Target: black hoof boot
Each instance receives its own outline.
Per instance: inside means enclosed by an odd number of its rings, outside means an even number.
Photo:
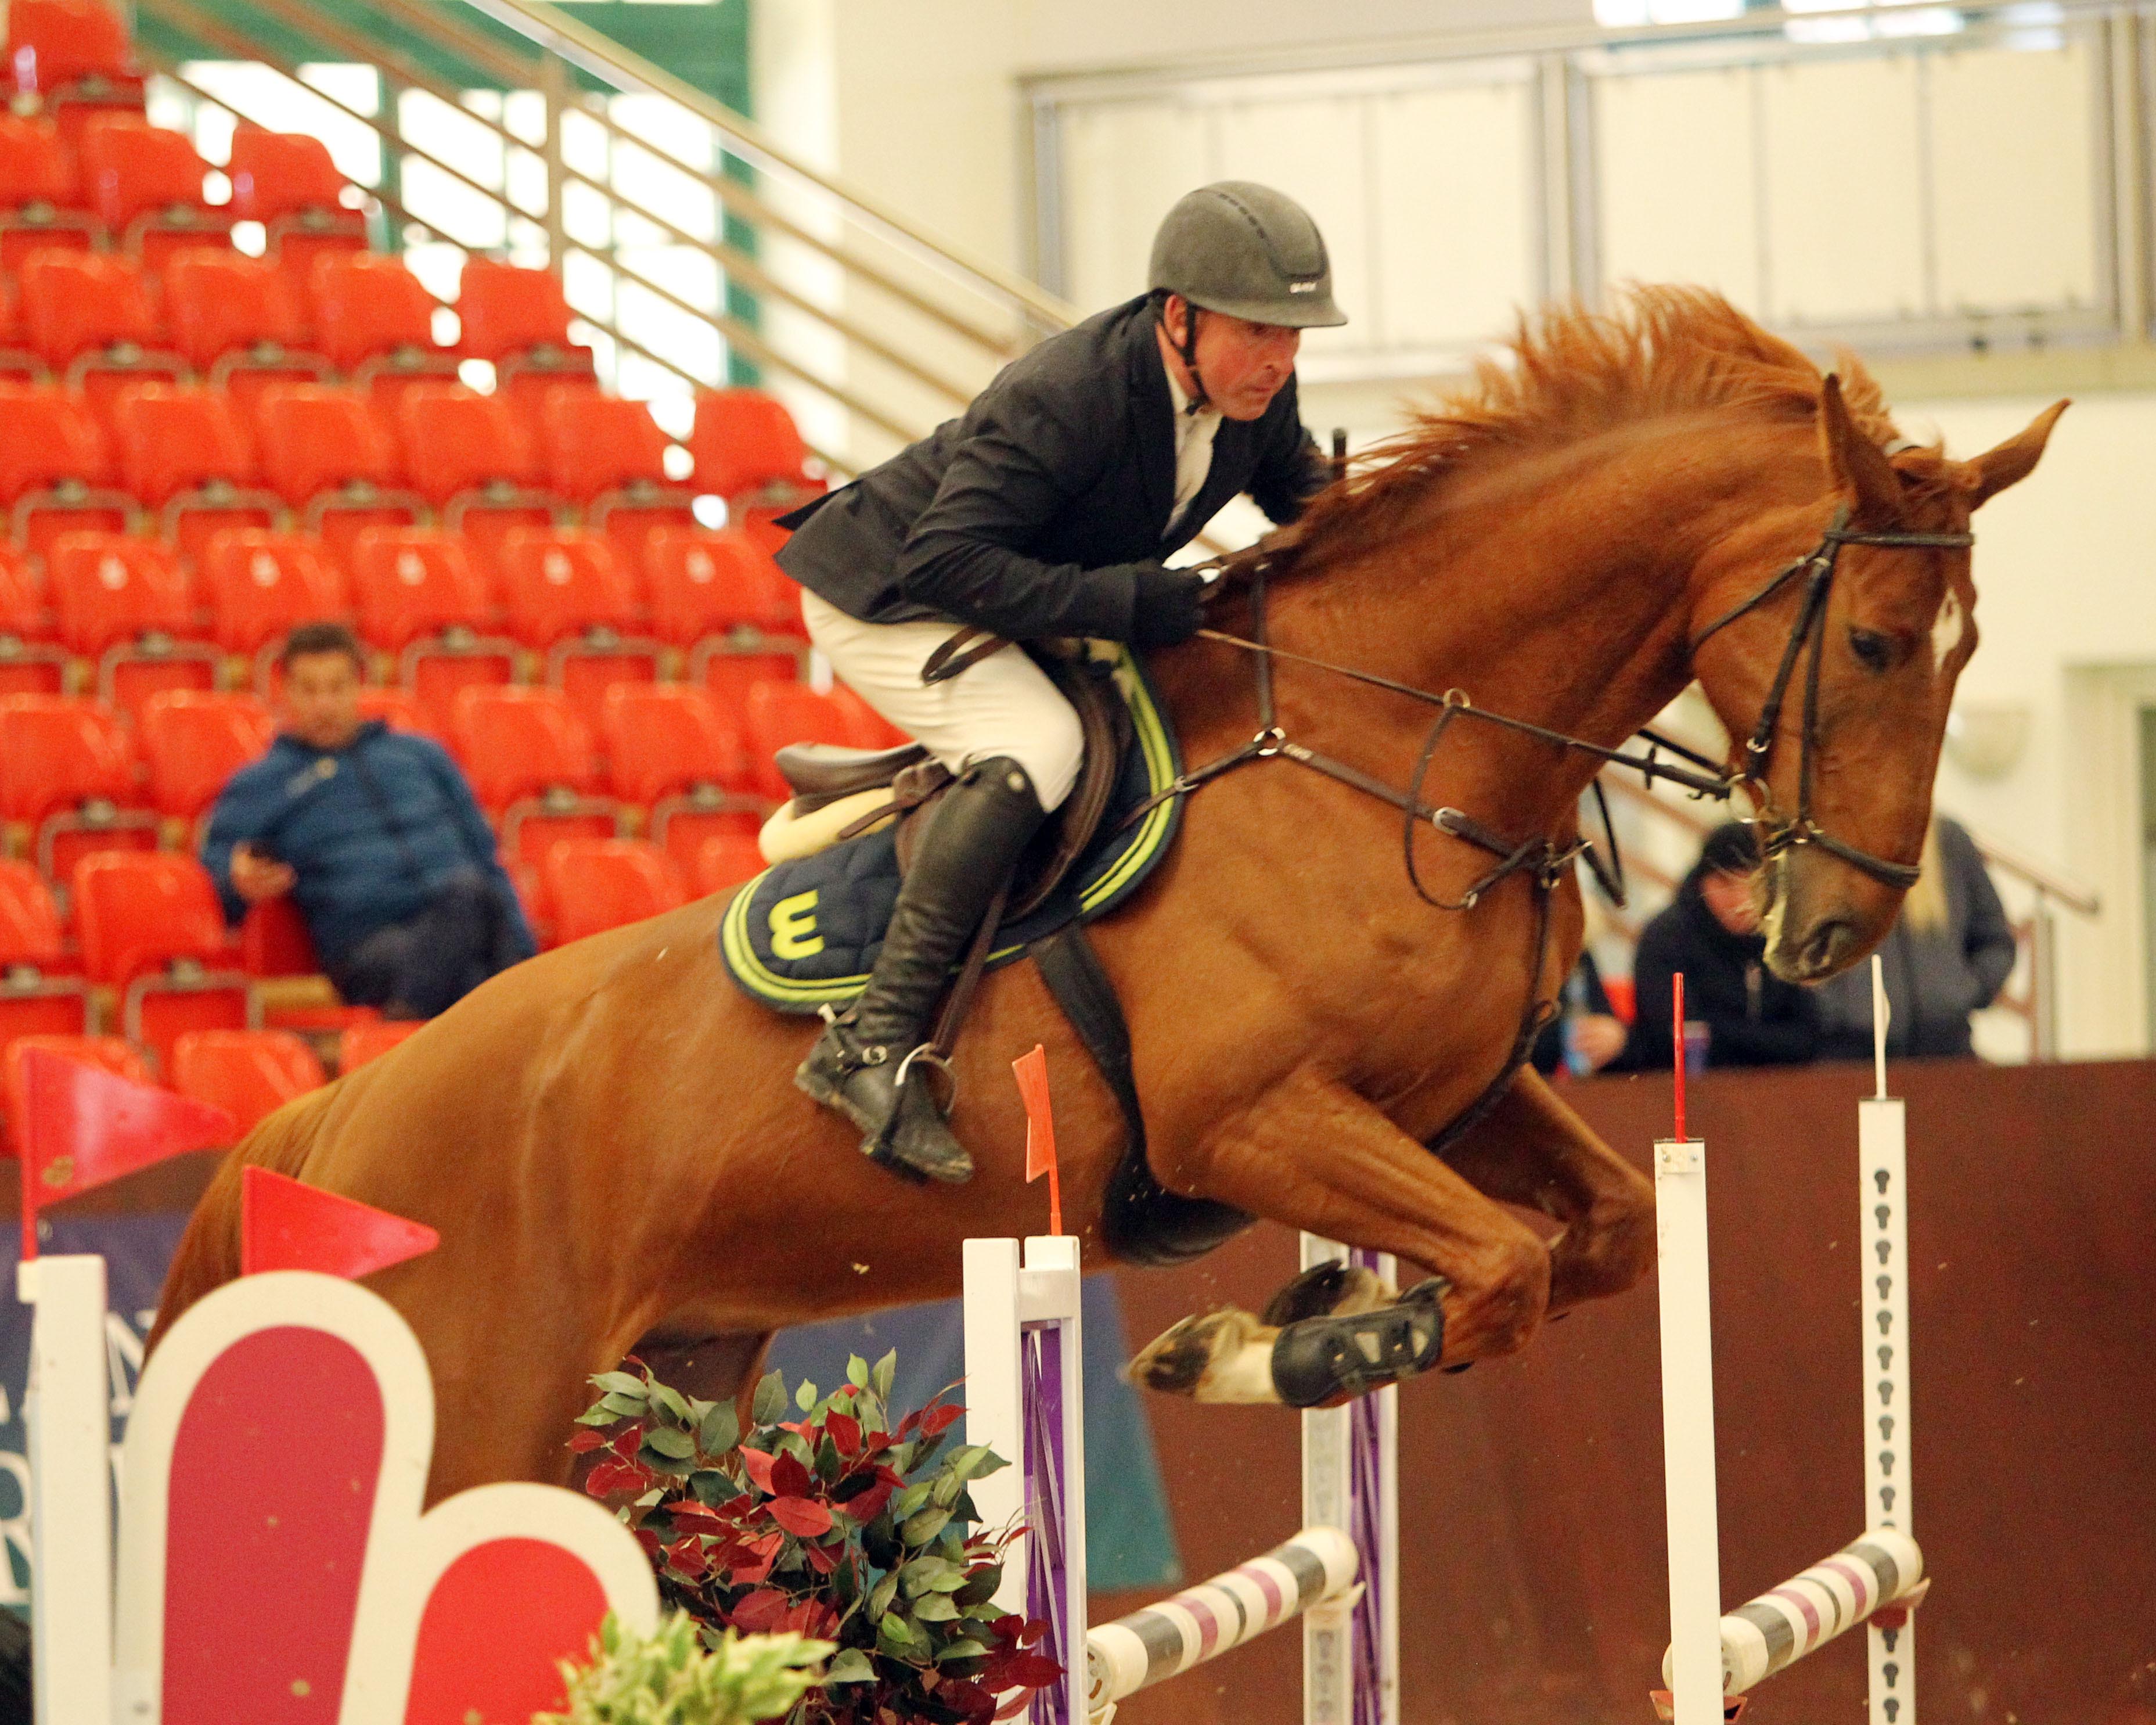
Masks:
[[[1318,1407],[1366,1394],[1430,1370],[1442,1355],[1445,1324],[1440,1299],[1449,1284],[1434,1277],[1406,1291],[1395,1304],[1353,1316],[1307,1317],[1283,1328],[1273,1348],[1271,1372],[1275,1387],[1285,1404],[1301,1408]]]
[[[937,1079],[923,1055],[908,1061],[906,1052],[886,1044],[863,1044],[851,1024],[842,1019],[829,1025],[795,1073],[795,1085],[812,1098],[841,1114],[863,1132],[861,1153],[879,1163],[917,1178],[959,1184],[971,1178],[974,1169],[971,1157],[949,1131],[935,1096]]]

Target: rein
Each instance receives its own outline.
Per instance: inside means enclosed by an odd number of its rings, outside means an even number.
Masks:
[[[1428,1147],[1440,1153],[1486,1117],[1503,1094],[1558,1004],[1539,995],[1550,940],[1553,896],[1573,861],[1584,859],[1613,903],[1625,903],[1621,855],[1599,780],[1594,787],[1610,855],[1608,861],[1584,835],[1563,844],[1539,834],[1516,841],[1459,809],[1426,803],[1422,791],[1437,750],[1455,719],[1470,717],[1639,773],[1650,784],[1660,778],[1725,803],[1740,786],[1756,785],[1762,793],[1763,864],[1802,845],[1815,845],[1883,884],[1905,890],[1918,879],[1919,866],[1874,855],[1831,835],[1812,817],[1811,803],[1827,603],[1841,549],[1850,543],[1909,549],[1965,548],[1974,544],[1973,532],[1861,531],[1849,527],[1847,508],[1839,509],[1817,545],[1690,641],[1691,655],[1719,632],[1760,608],[1802,576],[1804,598],[1740,766],[1727,767],[1648,729],[1637,733],[1649,744],[1645,754],[1612,748],[1539,724],[1477,707],[1460,688],[1437,693],[1364,670],[1275,646],[1266,639],[1266,558],[1221,558],[1211,567],[1248,571],[1252,622],[1250,639],[1204,628],[1198,635],[1254,655],[1260,728],[1240,748],[1186,773],[1131,813],[1124,824],[1253,761],[1285,757],[1389,804],[1402,812],[1404,865],[1417,895],[1436,908],[1464,912],[1512,875],[1527,873],[1537,889],[1536,926],[1526,1008],[1509,1057],[1482,1092]],[[1298,664],[1438,708],[1405,790],[1291,740],[1279,722],[1271,671],[1276,660]],[[1806,646],[1810,649],[1799,737],[1799,798],[1794,818],[1775,820],[1764,782],[1789,689]],[[1493,856],[1494,865],[1453,900],[1432,893],[1419,875],[1413,840],[1423,824]],[[1658,757],[1665,751],[1691,764],[1672,767]]]

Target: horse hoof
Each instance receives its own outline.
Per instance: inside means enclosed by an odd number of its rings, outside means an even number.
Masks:
[[[1183,1319],[1143,1349],[1131,1363],[1132,1379],[1161,1393],[1181,1395],[1203,1402],[1276,1403],[1269,1367],[1274,1332],[1243,1311],[1229,1307],[1209,1314]]]

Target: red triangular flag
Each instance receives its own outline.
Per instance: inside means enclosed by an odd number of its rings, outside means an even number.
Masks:
[[[1013,1062],[1013,1069],[1027,1114],[1026,1181],[1029,1183],[1045,1173],[1050,1179],[1050,1234],[1061,1234],[1060,1184],[1045,1047],[1040,1045]]]
[[[280,1270],[308,1270],[353,1280],[425,1253],[439,1245],[439,1235],[433,1229],[259,1167],[249,1166],[242,1171],[241,1274]]]
[[[177,1154],[232,1144],[239,1134],[230,1114],[167,1090],[134,1083],[93,1064],[33,1046],[22,1050],[24,1091],[23,1209],[24,1258],[35,1256],[35,1212],[43,1207]]]

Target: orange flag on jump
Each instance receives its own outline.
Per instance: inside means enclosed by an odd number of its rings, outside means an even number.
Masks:
[[[241,1274],[280,1270],[306,1270],[353,1280],[432,1250],[440,1243],[435,1230],[264,1168],[249,1166],[242,1173]]]
[[[229,1145],[239,1136],[234,1118],[223,1111],[166,1090],[133,1083],[95,1065],[32,1046],[22,1051],[23,1085],[23,1258],[35,1257],[38,1209],[174,1155]]]
[[[1045,1047],[1040,1045],[1012,1064],[1028,1119],[1026,1166],[1026,1179],[1029,1183],[1045,1173],[1050,1179],[1050,1234],[1062,1233],[1060,1185]]]

